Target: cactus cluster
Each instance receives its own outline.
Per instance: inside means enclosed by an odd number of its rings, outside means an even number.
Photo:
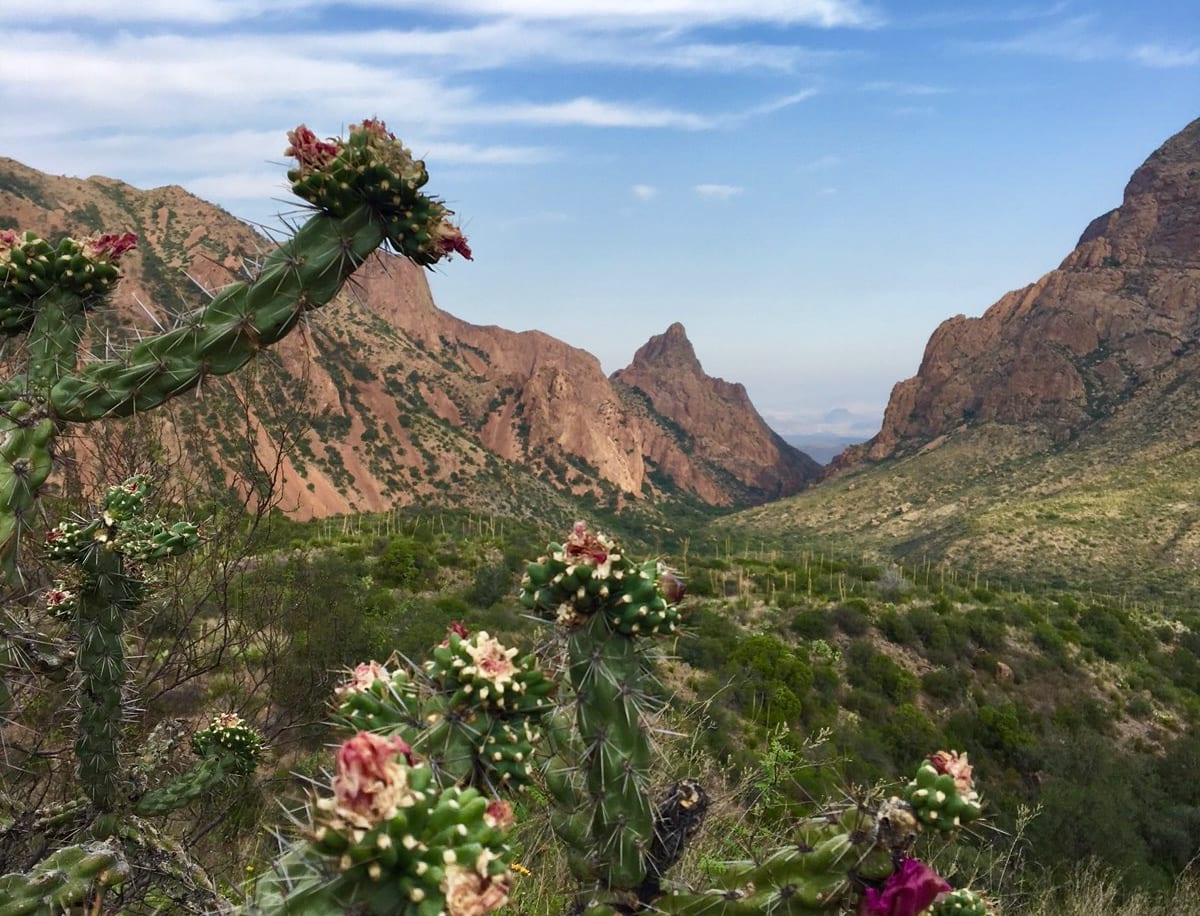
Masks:
[[[0,916],[34,916],[38,914],[65,912],[74,904],[94,900],[108,888],[118,886],[128,879],[131,871],[116,840],[63,847],[53,852],[28,872],[0,875]],[[93,912],[101,912],[99,903]]]
[[[19,538],[30,522],[39,491],[52,469],[52,441],[67,425],[146,411],[200,385],[208,377],[233,372],[294,329],[304,314],[328,303],[365,259],[384,243],[426,267],[454,253],[470,258],[470,249],[442,203],[424,194],[425,169],[378,120],[352,125],[346,140],[319,141],[304,125],[289,133],[288,153],[299,160],[291,174],[295,191],[317,209],[297,233],[268,255],[254,280],[229,285],[177,328],[141,339],[126,351],[107,359],[83,360],[79,351],[85,335],[86,317],[113,289],[120,276],[119,259],[137,243],[130,233],[51,243],[30,233],[0,232],[0,334],[26,337],[26,369],[0,384],[0,560],[10,578],[16,573]]]
[[[904,797],[922,823],[947,833],[982,816],[982,810],[977,793],[973,788],[972,771],[967,754],[960,754],[954,751],[939,751],[922,762],[915,777],[905,788]]]
[[[403,738],[360,731],[344,742],[338,750],[331,794],[317,800],[313,821],[301,843],[289,851],[255,887],[253,911],[315,914],[356,912],[381,916],[475,916],[491,912],[506,903],[511,882],[511,852],[506,837],[513,820],[508,802],[488,798],[473,787],[440,786],[431,767],[419,761]]]
[[[469,785],[492,790],[525,788],[533,777],[534,750],[542,739],[541,719],[549,709],[554,683],[546,678],[532,655],[518,657],[518,649],[506,647],[483,630],[472,634],[456,623],[441,644],[432,650],[432,658],[418,669],[408,670],[392,661],[392,667],[374,662],[357,666],[348,681],[337,688],[335,718],[351,727],[402,737],[428,761],[440,783]]]
[[[554,755],[546,771],[547,786],[558,806],[551,823],[567,848],[570,868],[599,904],[630,905],[644,881],[655,878],[655,816],[650,775],[651,748],[644,718],[649,702],[647,659],[640,639],[677,630],[682,586],[665,566],[654,560],[636,564],[627,558],[617,542],[577,522],[564,544],[550,544],[545,555],[528,564],[522,580],[521,602],[527,607],[553,617],[566,636],[567,675],[572,689],[570,723],[560,722]]]
[[[230,778],[243,777],[253,773],[263,755],[265,743],[258,731],[244,723],[237,714],[225,713],[215,717],[208,727],[195,733],[191,742],[192,750],[198,759],[195,764],[166,785],[146,792],[138,801],[134,808],[135,813],[142,816],[162,815],[193,801]]]

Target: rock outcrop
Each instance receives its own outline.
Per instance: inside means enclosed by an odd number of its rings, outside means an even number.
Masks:
[[[819,475],[820,466],[770,430],[752,405],[744,386],[705,374],[682,324],[675,322],[661,335],[653,337],[638,350],[629,366],[613,374],[613,381],[628,388],[631,395],[644,397],[654,412],[666,419],[678,435],[669,437],[666,429],[645,439],[645,455],[656,465],[710,503],[724,502],[731,487],[741,491],[745,503],[760,503],[790,495]]]
[[[185,462],[204,464],[204,475],[230,471],[250,444],[269,468],[276,429],[310,424],[280,468],[284,508],[301,517],[379,510],[436,498],[449,502],[467,488],[520,501],[520,474],[531,474],[560,490],[597,496],[617,507],[630,498],[690,497],[713,505],[749,505],[792,493],[817,474],[817,466],[768,430],[740,386],[705,377],[680,325],[645,346],[629,368],[608,379],[595,356],[543,333],[472,325],[436,308],[422,270],[393,256],[378,255],[356,275],[354,286],[265,359],[257,397],[248,395],[242,380],[213,382],[202,398],[182,397],[159,434],[178,445]],[[141,241],[123,262],[126,272],[110,314],[96,317],[119,340],[121,327],[168,324],[205,301],[206,293],[243,276],[272,245],[248,226],[175,186],[143,191],[107,178],[76,179],[48,176],[13,161],[0,158],[0,223],[50,236],[134,230]]]
[[[840,457],[840,466],[907,453],[965,424],[983,421],[1034,425],[1057,441],[1064,441],[1134,398],[1154,376],[1200,343],[1200,123],[1198,119],[1164,144],[1131,176],[1121,206],[1092,221],[1061,265],[1031,285],[1008,294],[978,318],[955,316],[938,327],[928,343],[917,376],[895,385],[878,436]]]

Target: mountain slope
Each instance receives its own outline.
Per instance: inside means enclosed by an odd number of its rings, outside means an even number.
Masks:
[[[616,509],[642,499],[676,498],[718,506],[745,505],[795,491],[816,474],[794,452],[781,450],[746,398],[718,400],[706,408],[711,421],[742,430],[741,453],[706,435],[676,436],[677,420],[665,407],[650,408],[605,376],[595,356],[541,333],[471,325],[435,307],[423,271],[400,259],[379,254],[360,271],[351,290],[309,320],[258,368],[260,396],[245,409],[220,381],[201,397],[177,401],[167,436],[189,463],[216,477],[244,459],[241,429],[249,422],[263,462],[268,464],[273,429],[311,423],[282,467],[283,504],[299,517],[377,510],[434,499],[452,502],[463,499],[513,510],[527,488],[598,497]],[[99,334],[108,334],[106,346],[118,346],[130,327],[169,326],[229,281],[244,278],[272,243],[229,215],[173,186],[143,191],[107,178],[75,179],[49,176],[10,160],[0,159],[0,226],[32,230],[47,236],[133,230],[141,241],[122,263],[127,271],[111,309],[95,317]],[[745,454],[759,456],[755,479],[740,479]],[[670,366],[661,366],[656,384],[670,389]],[[242,392],[247,382],[238,378],[231,387]]]
[[[799,496],[734,517],[735,527],[835,537],[915,562],[944,561],[1015,581],[1067,585],[1174,600],[1200,593],[1200,301],[1200,124],[1199,120],[1165,143],[1131,178],[1121,207],[1093,222],[1060,267],[1030,286],[1002,298],[980,318],[951,318],[934,332],[917,376],[896,385],[878,437],[841,455],[830,478]]]

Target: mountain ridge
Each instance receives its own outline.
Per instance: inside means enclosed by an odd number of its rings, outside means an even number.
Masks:
[[[777,438],[740,388],[705,376],[698,363],[683,368],[684,384],[699,400],[687,406],[699,423],[726,423],[740,432],[736,442],[701,435],[688,417],[682,424],[661,404],[604,373],[596,356],[542,332],[473,325],[436,307],[422,269],[396,257],[378,253],[358,273],[339,299],[276,348],[260,370],[281,393],[275,404],[309,416],[312,425],[283,462],[281,481],[285,502],[298,517],[388,509],[472,489],[486,502],[489,493],[513,503],[531,475],[559,492],[596,498],[617,510],[636,501],[681,499],[712,506],[745,506],[790,493],[816,477],[816,465]],[[116,342],[130,325],[170,326],[228,282],[249,277],[273,244],[244,223],[176,186],[140,190],[111,178],[80,179],[49,176],[14,161],[0,158],[0,228],[29,229],[49,237],[129,230],[139,234],[139,247],[124,260],[125,274],[112,307],[95,316],[98,326]],[[208,391],[203,399],[182,399],[168,437],[213,472],[233,458],[229,425],[243,420]],[[247,416],[261,447],[269,440],[262,403]],[[673,389],[674,382],[638,377],[649,388]],[[681,324],[675,332],[692,351]],[[192,430],[213,430],[212,435],[196,437]],[[659,365],[658,375],[676,370]]]

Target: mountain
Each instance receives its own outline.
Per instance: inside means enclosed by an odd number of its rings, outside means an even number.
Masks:
[[[843,465],[863,459],[877,460],[909,452],[967,424],[989,421],[1036,427],[1060,444],[1132,402],[1152,387],[1155,378],[1192,352],[1200,342],[1197,290],[1200,283],[1200,123],[1198,119],[1164,144],[1131,177],[1119,207],[1093,220],[1061,265],[1032,284],[1008,294],[976,319],[959,315],[941,323],[930,339],[917,375],[894,386],[880,432],[860,450],[847,454]]]
[[[436,499],[514,509],[533,491],[595,496],[616,509],[645,500],[681,499],[713,506],[745,506],[793,493],[817,476],[817,465],[778,438],[755,411],[742,387],[705,376],[680,324],[645,346],[626,369],[608,379],[595,356],[542,333],[472,325],[436,308],[422,270],[399,258],[378,254],[360,270],[350,288],[262,360],[257,371],[211,385],[200,397],[179,398],[166,416],[166,435],[186,465],[218,478],[246,464],[246,433],[258,456],[245,471],[250,476],[269,472],[274,439],[289,429],[298,445],[284,460],[280,479],[285,506],[299,517],[371,511]],[[30,229],[48,237],[134,230],[140,244],[121,261],[126,273],[110,308],[95,315],[96,340],[115,347],[134,327],[169,326],[231,280],[244,279],[273,244],[244,223],[174,186],[141,191],[114,179],[54,177],[0,158],[0,228]]]
[[[840,455],[825,481],[792,498],[734,516],[733,527],[839,540],[915,564],[942,562],[1022,584],[1073,585],[1161,600],[1200,596],[1200,308],[1200,120],[1167,141],[1130,178],[1121,206],[1093,221],[1059,267],[1031,285],[1005,296],[978,318],[951,317],[934,332],[917,375],[895,386],[878,436]]]

